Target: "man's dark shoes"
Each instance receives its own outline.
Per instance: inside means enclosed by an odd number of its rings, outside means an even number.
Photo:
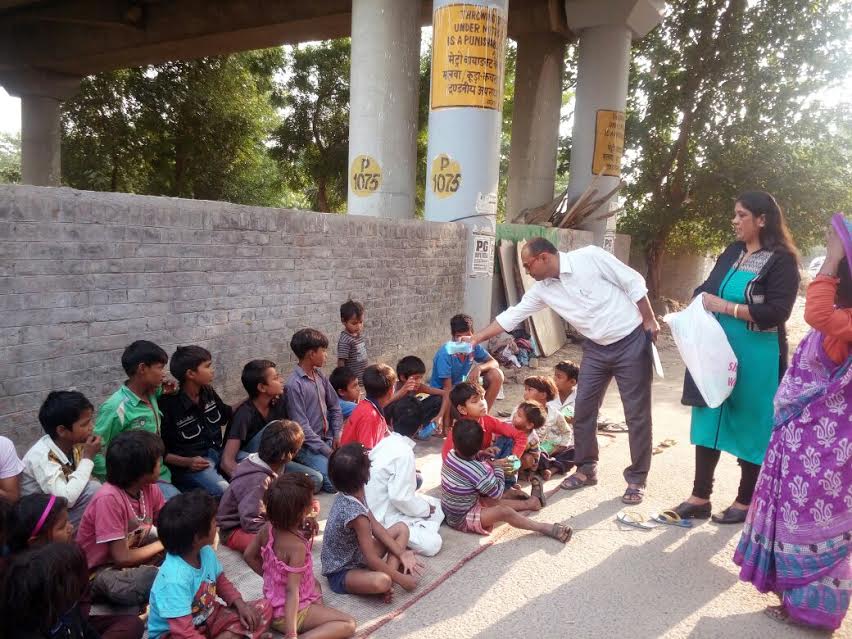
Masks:
[[[748,511],[746,510],[733,507],[729,507],[722,512],[721,514],[712,516],[712,522],[719,524],[740,524],[746,521]]]
[[[683,519],[707,519],[711,517],[712,509],[711,503],[700,505],[687,502],[683,502],[672,510]]]

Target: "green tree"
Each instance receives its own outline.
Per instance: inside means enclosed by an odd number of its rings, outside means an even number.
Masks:
[[[815,93],[840,80],[850,67],[849,27],[852,4],[847,0],[675,0],[669,3],[662,25],[635,45],[627,124],[629,186],[625,214],[618,224],[646,251],[650,293],[658,294],[662,255],[679,247],[697,251],[717,250],[728,240],[733,199],[738,191],[759,187],[774,192],[787,210],[799,244],[806,247],[819,237],[829,212],[849,201],[850,162],[829,139],[848,125],[841,115],[812,103]]]
[[[79,95],[63,105],[63,180],[73,187],[272,205],[281,203],[281,186],[277,166],[265,148],[270,134],[279,122],[272,104],[273,75],[282,63],[282,51],[277,48],[105,73],[84,80]]]
[[[20,134],[13,135],[11,134],[0,132],[0,183],[16,183],[21,181],[21,143]]]
[[[286,54],[284,78],[280,85],[276,103],[283,115],[283,120],[272,136],[271,154],[279,161],[287,187],[303,196],[313,210],[324,212],[339,211],[345,208],[347,192],[350,56],[350,43],[349,38],[293,47]]]

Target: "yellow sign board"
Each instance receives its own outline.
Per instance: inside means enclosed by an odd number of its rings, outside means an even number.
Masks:
[[[382,180],[382,171],[380,165],[375,159],[368,155],[358,155],[354,159],[351,165],[350,172],[350,185],[352,193],[360,197],[366,197],[371,195],[378,191]]]
[[[621,163],[624,147],[625,117],[623,112],[607,110],[598,110],[596,114],[595,142],[593,155],[592,174],[597,175],[621,177]]]
[[[441,153],[433,161],[431,169],[431,188],[436,197],[443,199],[452,195],[458,191],[460,187],[462,178],[460,165],[458,161],[454,160],[445,153]]]
[[[442,7],[435,11],[433,18],[433,47],[431,89],[431,109],[452,107],[473,107],[502,110],[507,19],[499,8],[467,4],[453,4]]]

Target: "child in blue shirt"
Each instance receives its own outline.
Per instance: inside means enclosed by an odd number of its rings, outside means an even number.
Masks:
[[[337,393],[344,422],[349,418],[360,400],[360,389],[358,377],[347,367],[340,366],[334,369],[329,377],[329,382]]]
[[[271,618],[271,608],[265,598],[247,604],[231,582],[227,579],[211,545],[216,535],[216,500],[201,490],[176,495],[161,511],[158,526],[159,536],[167,554],[151,589],[148,625],[149,637],[155,639],[167,635],[171,638],[219,637],[225,633],[257,639],[267,632]],[[224,607],[216,601],[218,596],[228,605]]]
[[[464,381],[479,383],[479,377],[483,380],[482,384],[485,389],[485,399],[490,412],[503,386],[504,376],[497,361],[491,356],[485,348],[477,344],[471,352],[451,353],[446,344],[440,347],[434,356],[430,384],[434,388],[444,390],[447,396],[454,386]],[[473,335],[473,320],[469,315],[459,314],[452,317],[450,321],[451,334],[453,342],[461,342]],[[444,412],[445,424],[445,432],[449,432],[450,410]]]

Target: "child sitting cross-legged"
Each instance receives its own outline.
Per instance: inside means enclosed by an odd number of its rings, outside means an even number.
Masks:
[[[536,402],[546,407],[546,416],[544,425],[536,428],[540,441],[541,456],[538,465],[538,470],[542,475],[544,479],[549,479],[553,472],[563,474],[572,468],[574,459],[574,446],[573,429],[561,411],[558,391],[553,379],[545,376],[529,376],[524,381],[524,400]]]
[[[337,393],[344,422],[348,420],[360,401],[361,393],[358,377],[347,367],[338,367],[334,369],[329,377],[329,382]]]
[[[264,497],[266,515],[269,523],[263,527],[245,552],[245,558],[250,567],[263,577],[263,593],[272,606],[273,620],[270,627],[287,637],[295,639],[301,632],[307,637],[322,637],[328,639],[342,639],[354,635],[356,627],[355,619],[346,614],[322,604],[322,593],[313,571],[312,548],[315,523],[312,519],[312,486],[304,475],[287,473],[278,478],[271,484]]]
[[[151,586],[156,576],[163,548],[157,537],[155,526],[164,503],[163,494],[157,486],[164,446],[159,436],[144,430],[133,430],[118,434],[111,442],[106,453],[106,482],[90,502],[83,516],[77,534],[77,541],[84,551],[92,577],[91,582],[93,599],[127,606],[147,604]]]
[[[329,471],[331,479],[340,491],[335,498],[327,519],[321,553],[322,573],[328,580],[332,591],[341,594],[383,595],[386,603],[392,599],[393,585],[398,584],[408,591],[414,590],[421,574],[422,566],[412,551],[406,549],[409,536],[408,527],[402,521],[387,529],[376,520],[366,503],[365,488],[370,476],[369,452],[361,443],[351,443],[338,448],[329,459]]]
[[[393,390],[396,379],[396,374],[389,366],[382,364],[368,366],[364,371],[363,377],[366,399],[357,406],[344,426],[341,438],[341,445],[354,442],[359,442],[369,449],[373,447],[390,433],[389,427],[383,409],[388,405],[393,394]]]
[[[295,422],[288,420],[277,420],[268,424],[263,432],[258,453],[252,453],[238,465],[229,486],[219,504],[217,515],[221,538],[227,547],[243,553],[266,522],[263,497],[268,487],[293,459],[300,449],[304,440],[302,429]],[[305,474],[292,471],[300,475]],[[311,485],[316,488],[312,480]]]
[[[447,524],[456,530],[486,535],[490,534],[495,524],[505,522],[516,528],[535,531],[565,543],[571,538],[572,529],[559,523],[551,524],[532,520],[518,513],[515,506],[520,502],[501,499],[505,484],[504,471],[507,461],[483,458],[481,451],[484,434],[483,428],[476,421],[466,419],[456,422],[452,429],[453,448],[443,463],[441,474],[442,504]]]
[[[189,639],[203,638],[234,639],[245,637],[257,638],[265,634],[269,626],[271,607],[265,599],[246,603],[239,592],[227,578],[212,546],[216,535],[216,502],[213,497],[199,489],[175,497],[166,504],[161,512],[158,526],[160,538],[166,551],[166,556],[151,590],[148,629],[150,639],[158,639],[162,637]],[[223,607],[216,599],[220,598],[227,604]]]

